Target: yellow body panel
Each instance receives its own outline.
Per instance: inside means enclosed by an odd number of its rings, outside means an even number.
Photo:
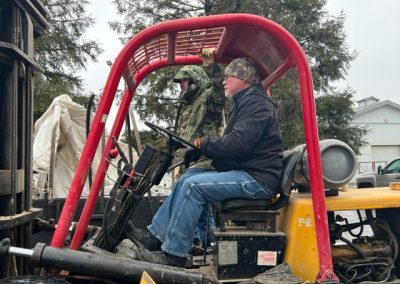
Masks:
[[[140,279],[140,284],[156,284],[156,283],[149,274],[145,271],[142,274],[141,281]]]
[[[389,185],[390,189],[395,190],[400,190],[400,182],[391,182]]]
[[[287,234],[287,244],[285,250],[284,261],[288,263],[292,270],[293,274],[299,277],[304,281],[308,280],[314,282],[319,270],[319,263],[312,203],[311,194],[305,193],[292,193],[289,203],[282,218],[282,231]],[[326,206],[328,211],[356,210],[357,209],[372,209],[400,207],[400,191],[387,188],[373,188],[369,189],[350,189],[344,192],[340,192],[338,196],[326,198]]]

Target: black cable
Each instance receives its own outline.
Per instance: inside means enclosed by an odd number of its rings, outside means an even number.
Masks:
[[[341,281],[340,283],[346,284],[350,284],[352,282],[348,280],[341,272],[336,269],[335,269],[334,273],[335,271],[335,273]],[[346,282],[343,282],[344,281]]]
[[[397,240],[389,225],[385,220],[378,218],[376,218],[377,224],[379,227],[386,231],[387,236],[388,234],[389,240],[389,245],[393,247],[393,259],[394,263],[397,259],[398,255],[398,245]]]
[[[345,222],[345,225],[341,225],[337,224],[340,229],[341,232],[349,232],[350,235],[354,237],[358,238],[362,235],[363,231],[363,227],[365,224],[369,224],[372,222],[369,220],[362,220],[361,214],[360,214],[359,210],[357,210],[360,221],[361,222],[355,223],[349,223],[347,218],[344,218],[339,215],[336,215],[336,221],[339,222]],[[352,232],[350,232],[358,227],[361,227],[359,232],[356,234],[355,234]]]
[[[386,262],[380,261],[382,262],[373,262],[365,263],[355,264],[349,267],[346,271],[346,272],[352,269],[353,270],[357,271],[356,268],[361,267],[370,267],[364,275],[355,277],[351,280],[361,280],[361,279],[369,276],[374,271],[374,267],[378,267],[380,266],[385,267],[384,272],[385,273],[387,274],[383,280],[373,281],[367,281],[370,283],[386,283],[386,282],[390,277],[390,271],[392,270],[393,266],[393,262]],[[374,279],[378,278],[376,274],[375,273],[372,275]],[[365,281],[363,281],[359,283],[365,283]]]
[[[394,262],[396,261],[398,254],[398,246],[397,241],[388,223],[384,220],[375,218],[372,216],[372,212],[366,212],[367,219],[363,221],[360,211],[358,209],[357,212],[360,222],[358,223],[349,224],[346,218],[339,221],[345,221],[346,225],[340,226],[342,232],[347,231],[354,237],[361,237],[363,230],[363,225],[368,224],[374,228],[374,236],[381,235],[387,236],[386,242],[392,249],[393,258],[371,257],[367,257],[366,255],[360,247],[338,234],[333,235],[333,237],[344,242],[359,254],[360,259],[350,260],[348,259],[342,262],[336,261],[334,265],[336,274],[340,277],[342,283],[361,283],[365,284],[370,283],[387,283],[391,276],[394,268]],[[361,228],[359,233],[355,234],[350,231],[358,226],[362,227]],[[352,262],[353,260],[353,264],[348,264]]]
[[[344,263],[339,263],[339,269],[337,264],[334,272],[340,279],[342,283],[372,283],[387,283],[387,280],[390,278],[392,269],[394,268],[394,264],[392,259],[388,258],[372,257],[368,257],[363,259],[357,260],[353,260],[360,263],[348,264],[349,260]]]
[[[360,231],[356,234],[355,235],[352,231],[352,229],[355,229],[353,228],[348,230],[349,234],[354,237],[357,238],[359,238],[362,234],[364,230],[363,222],[362,217],[360,211],[361,210],[356,210],[357,213],[360,221],[361,222],[357,223],[358,226],[358,223],[360,227]],[[347,220],[346,218],[346,222],[347,224]]]

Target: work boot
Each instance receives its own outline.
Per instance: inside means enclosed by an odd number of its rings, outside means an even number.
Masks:
[[[157,251],[161,250],[161,245],[162,245],[161,241],[146,229],[140,229],[135,227],[131,221],[129,221],[125,232],[126,234],[128,239],[129,239],[136,244],[139,243],[146,249],[150,251]]]
[[[187,262],[187,258],[185,257],[179,257],[165,252],[160,250],[158,251],[149,251],[139,244],[136,244],[136,255],[138,259],[138,260],[153,263],[171,266],[180,267],[185,267]]]

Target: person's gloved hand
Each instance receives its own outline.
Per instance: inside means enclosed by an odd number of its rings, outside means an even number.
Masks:
[[[184,158],[184,166],[189,169],[190,163],[198,161],[201,155],[201,150],[198,148],[189,148],[185,151]]]
[[[207,67],[208,66],[213,63],[214,63],[214,58],[215,48],[206,48],[202,49],[199,55],[201,58],[203,62],[203,66]]]

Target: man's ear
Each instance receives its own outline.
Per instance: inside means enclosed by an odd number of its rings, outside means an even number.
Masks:
[[[253,85],[247,81],[243,81],[245,80],[241,81],[243,82],[243,88],[247,88]]]

